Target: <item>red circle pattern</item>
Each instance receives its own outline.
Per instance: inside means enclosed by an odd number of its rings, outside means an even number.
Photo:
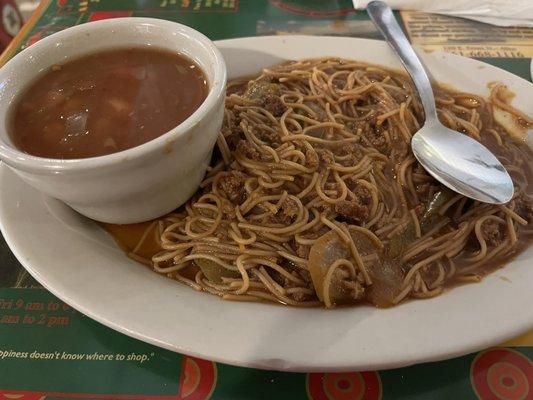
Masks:
[[[217,380],[217,368],[215,363],[213,362],[192,357],[185,356],[182,361],[182,365],[179,384],[179,391],[178,400],[206,400],[210,398],[215,388]]]
[[[309,373],[307,376],[307,389],[308,395],[311,400],[380,400],[382,395],[381,381],[378,372],[348,372],[344,373]]]
[[[475,392],[481,400],[527,400],[533,398],[533,363],[524,355],[514,350],[503,348],[498,348],[485,351],[477,355],[472,364],[471,369],[471,382]]]

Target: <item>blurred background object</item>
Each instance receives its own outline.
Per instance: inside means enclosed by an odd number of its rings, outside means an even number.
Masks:
[[[23,17],[19,10],[17,2],[13,0],[0,0],[0,50],[3,50],[11,41],[21,28],[23,24]],[[38,4],[38,1],[23,1],[19,3],[34,3]]]
[[[26,22],[38,6],[40,2],[40,0],[15,0],[14,2],[16,5],[22,17],[24,22]]]
[[[429,13],[435,13],[470,19],[499,26],[514,26],[533,27],[533,0],[448,0],[444,1],[428,0],[383,0],[392,8],[398,10],[412,10],[423,11]],[[353,6],[357,9],[364,9],[370,0],[352,0]]]
[[[25,22],[27,21],[38,6],[40,2],[39,0],[0,0],[0,51],[5,49],[20,30]]]

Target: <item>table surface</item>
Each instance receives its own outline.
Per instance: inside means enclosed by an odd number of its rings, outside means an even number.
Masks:
[[[119,399],[314,399],[318,400],[371,399],[533,399],[533,331],[501,346],[447,361],[419,365],[395,370],[342,373],[288,373],[235,367],[173,353],[133,339],[111,330],[77,312],[45,290],[21,267],[2,238],[0,242],[0,399],[53,399],[62,398]],[[350,0],[44,0],[13,42],[0,57],[1,65],[19,51],[46,36],[76,24],[103,19],[128,16],[147,16],[177,21],[193,27],[215,40],[242,36],[296,34],[353,36],[378,39],[379,35],[363,12],[350,9]],[[443,50],[479,59],[505,69],[531,81],[530,66],[533,55],[533,28],[501,28],[456,18],[418,12],[402,12],[397,15],[411,41],[425,50]]]

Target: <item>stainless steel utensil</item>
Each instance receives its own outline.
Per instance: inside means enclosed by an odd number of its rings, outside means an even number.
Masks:
[[[372,1],[367,6],[367,11],[371,19],[401,60],[412,79],[416,87],[424,109],[426,118],[424,126],[413,136],[411,143],[413,153],[423,167],[436,179],[446,186],[463,195],[486,203],[506,203],[513,197],[514,189],[513,183],[507,171],[499,161],[485,146],[468,136],[445,127],[438,119],[434,95],[430,81],[423,65],[396,21],[390,7],[381,1]]]

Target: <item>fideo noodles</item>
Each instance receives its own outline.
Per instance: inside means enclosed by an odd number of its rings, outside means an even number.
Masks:
[[[438,295],[452,282],[475,282],[530,244],[533,203],[529,185],[532,175],[531,152],[522,138],[509,137],[504,125],[508,117],[496,121],[493,112],[495,108],[512,116],[514,126],[532,127],[532,119],[508,105],[509,94],[503,85],[495,85],[488,99],[439,87],[435,89],[439,116],[445,125],[481,141],[493,151],[511,174],[515,185],[515,197],[506,205],[490,205],[468,199],[445,188],[427,174],[414,157],[409,146],[412,136],[424,122],[422,108],[411,81],[402,73],[355,61],[328,58],[292,62],[267,70],[255,79],[233,81],[228,86],[224,121],[211,167],[197,194],[183,207],[160,219],[144,225],[129,251],[132,257],[151,266],[155,271],[197,289],[218,295],[228,300],[277,302],[293,306],[335,305],[369,302],[379,307],[393,306],[408,298],[426,298]],[[151,251],[142,251],[149,241]]]

